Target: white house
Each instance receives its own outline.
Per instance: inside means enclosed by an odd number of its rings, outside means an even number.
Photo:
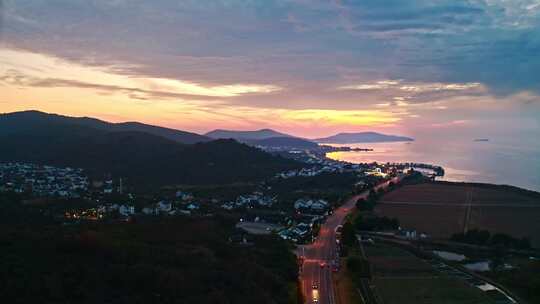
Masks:
[[[318,201],[314,201],[311,205],[311,209],[318,210],[323,210],[327,208],[329,203],[323,200],[316,200]]]
[[[135,214],[135,210],[134,206],[121,205],[119,208],[119,213],[124,216],[127,216]]]
[[[311,200],[299,199],[294,203],[294,208],[297,209],[303,209],[310,208],[311,204],[312,204]]]
[[[151,215],[155,213],[156,209],[152,207],[145,207],[142,209],[142,213],[143,213],[147,215]]]
[[[158,210],[164,212],[168,212],[172,210],[172,204],[168,202],[164,201],[160,201],[157,205]]]
[[[199,209],[199,205],[195,203],[192,203],[190,204],[186,207],[188,210],[195,210]]]

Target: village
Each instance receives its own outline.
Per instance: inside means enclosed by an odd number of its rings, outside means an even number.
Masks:
[[[31,192],[37,196],[57,196],[67,198],[79,197],[88,190],[89,184],[88,178],[84,176],[82,169],[66,168],[59,168],[51,166],[41,166],[33,164],[23,163],[0,163],[0,192],[7,191],[12,191],[18,193]]]
[[[337,161],[315,155],[310,155],[303,159],[306,165],[303,169],[278,173],[271,181],[261,182],[256,191],[239,195],[232,199],[225,199],[221,197],[197,197],[191,192],[180,189],[142,197],[128,191],[122,179],[108,176],[100,180],[90,180],[81,168],[62,168],[24,163],[0,163],[0,191],[6,192],[11,191],[33,198],[42,198],[66,200],[84,200],[87,207],[82,207],[77,204],[72,208],[68,207],[56,216],[66,224],[75,224],[84,221],[129,221],[151,217],[192,216],[212,216],[217,213],[230,213],[240,218],[237,227],[249,234],[264,234],[277,233],[281,238],[296,243],[310,243],[317,237],[319,227],[338,205],[322,195],[306,195],[285,199],[283,194],[269,186],[274,182],[285,182],[289,179],[300,178],[310,178],[327,174],[354,174],[356,182],[348,190],[364,191],[377,182],[403,172],[408,169],[400,164],[364,164],[360,165]]]

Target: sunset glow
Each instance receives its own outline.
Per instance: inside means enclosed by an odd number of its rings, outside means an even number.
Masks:
[[[286,4],[268,3],[265,16],[259,7],[233,2],[226,4],[181,4],[163,3],[152,6],[153,15],[144,14],[149,10],[146,4],[130,6],[122,1],[111,3],[100,1],[61,6],[42,14],[44,4],[7,1],[3,9],[4,30],[0,47],[0,112],[7,112],[30,109],[80,116],[92,116],[113,121],[137,120],[195,132],[205,132],[216,128],[253,129],[270,127],[301,136],[322,136],[337,131],[383,130],[411,135],[424,133],[432,127],[454,126],[465,130],[473,126],[478,133],[492,132],[498,121],[526,121],[525,126],[538,126],[539,109],[537,57],[527,57],[527,64],[520,68],[517,62],[524,62],[518,53],[505,57],[508,64],[494,72],[488,69],[494,61],[485,55],[500,52],[472,44],[490,30],[492,40],[505,39],[504,32],[515,31],[537,35],[535,26],[540,11],[537,5],[516,6],[500,16],[497,9],[510,9],[504,2],[489,5],[463,4],[458,16],[491,21],[491,27],[473,22],[467,27],[468,35],[464,37],[453,23],[431,26],[431,17],[422,13],[427,7],[422,3],[402,9],[417,10],[425,25],[421,30],[410,27],[405,20],[394,21],[386,16],[400,11],[399,4],[384,14],[386,9],[376,4],[353,5],[294,2]],[[447,56],[459,56],[466,51],[470,62],[465,66],[453,63],[452,58],[440,57],[440,47],[448,51]],[[204,6],[205,23],[185,17],[193,11],[201,12]],[[103,9],[119,16],[130,14],[124,21],[110,17],[97,18]],[[364,10],[382,13],[377,21],[362,16]],[[518,75],[501,81],[505,70]],[[449,48],[460,39],[467,48]],[[226,11],[229,21],[221,23],[219,17]],[[47,35],[47,29],[55,32],[55,36]],[[512,132],[524,131],[521,126]],[[453,123],[467,120],[469,124]]]

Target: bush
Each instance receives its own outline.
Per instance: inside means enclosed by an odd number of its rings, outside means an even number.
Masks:
[[[354,277],[370,278],[371,276],[370,265],[368,260],[364,259],[359,256],[350,256],[347,260],[347,266],[348,270],[354,274]]]
[[[358,217],[355,221],[354,225],[357,230],[366,231],[377,231],[390,230],[394,230],[398,229],[400,225],[398,219],[394,218],[383,217],[371,216],[367,216],[365,217]]]
[[[529,238],[523,238],[519,239],[502,233],[497,233],[492,235],[489,231],[485,230],[481,230],[473,229],[475,230],[470,230],[466,233],[458,233],[451,236],[452,241],[465,243],[484,246],[492,246],[526,250],[531,249],[531,244]]]

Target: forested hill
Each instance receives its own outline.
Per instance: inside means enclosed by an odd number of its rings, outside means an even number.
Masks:
[[[0,194],[0,203],[4,211],[0,214],[0,241],[2,245],[2,258],[0,262],[0,292],[4,303],[172,303],[186,304],[235,303],[288,304],[294,296],[293,287],[297,279],[297,269],[296,260],[284,241],[275,236],[261,236],[250,239],[250,246],[236,244],[229,241],[236,220],[221,218],[198,218],[178,217],[156,220],[143,220],[132,223],[123,222],[64,226],[49,224],[26,205],[12,194]],[[18,225],[13,222],[18,218],[22,221]]]
[[[204,135],[211,138],[220,139],[230,139],[230,138],[238,140],[258,140],[271,138],[278,137],[293,137],[293,136],[270,129],[264,129],[258,130],[248,131],[226,130],[218,129],[207,133]]]
[[[244,140],[245,143],[251,145],[255,146],[274,147],[285,147],[301,149],[315,149],[319,147],[317,143],[307,140],[299,138],[293,137],[273,137],[257,140]]]
[[[220,140],[190,145],[186,145],[158,136],[142,132],[109,132],[75,124],[56,123],[36,128],[14,128],[9,132],[0,132],[0,141],[2,145],[0,152],[0,161],[14,161],[75,167],[86,169],[93,176],[101,177],[108,172],[117,177],[122,177],[134,184],[155,185],[184,184],[211,184],[261,180],[281,171],[299,167],[299,164],[291,160],[276,157],[233,140]],[[2,127],[10,127],[4,120]]]
[[[33,131],[40,128],[48,128],[52,126],[64,126],[68,125],[75,126],[80,126],[108,132],[142,132],[166,138],[173,141],[186,144],[191,144],[199,142],[206,142],[212,140],[211,138],[201,135],[189,132],[173,129],[149,125],[137,122],[112,123],[93,118],[85,117],[72,117],[35,111],[24,111],[4,114],[0,114],[0,135],[14,134],[26,131]]]

